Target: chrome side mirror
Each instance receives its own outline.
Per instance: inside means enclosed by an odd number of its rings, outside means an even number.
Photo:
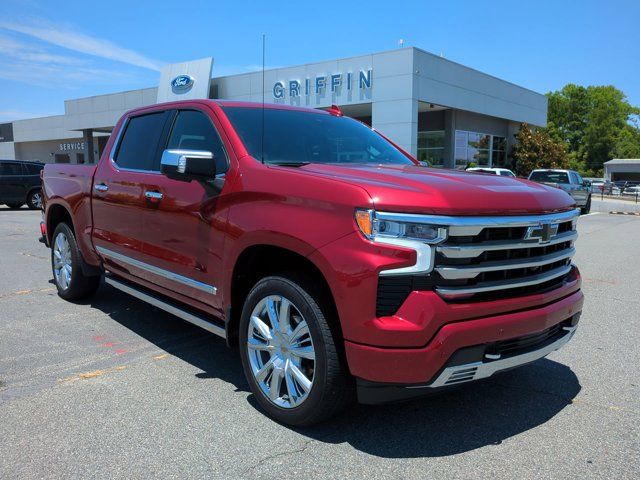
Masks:
[[[170,149],[165,149],[161,158],[161,172],[171,178],[182,179],[189,181],[194,178],[208,177],[213,178],[216,174],[215,158],[212,152],[200,150]]]

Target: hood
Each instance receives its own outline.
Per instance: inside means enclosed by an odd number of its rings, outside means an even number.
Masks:
[[[341,181],[357,185],[365,189],[372,198],[376,209],[398,212],[451,215],[510,215],[548,213],[563,211],[573,208],[575,204],[574,200],[562,190],[525,180],[487,174],[482,174],[451,170],[429,168],[413,165],[358,165],[311,164],[300,167],[300,171],[331,177]]]

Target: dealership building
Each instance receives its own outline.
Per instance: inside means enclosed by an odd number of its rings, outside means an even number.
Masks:
[[[640,159],[613,159],[604,163],[604,178],[608,181],[640,181]]]
[[[344,113],[368,123],[421,160],[427,160],[435,166],[463,168],[472,162],[480,166],[510,166],[508,153],[521,123],[544,127],[547,119],[547,98],[543,95],[416,48],[408,47],[385,52],[268,70],[255,72],[216,77],[212,58],[168,65],[161,72],[158,86],[142,89],[64,101],[64,114],[0,124],[0,158],[66,163],[92,163],[99,157],[116,122],[127,110],[170,100],[205,98],[262,102],[318,108],[338,105]]]

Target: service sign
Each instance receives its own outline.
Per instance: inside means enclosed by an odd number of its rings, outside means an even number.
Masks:
[[[59,151],[84,151],[85,147],[85,142],[83,141],[79,141],[81,142],[70,142],[60,143],[59,146]]]

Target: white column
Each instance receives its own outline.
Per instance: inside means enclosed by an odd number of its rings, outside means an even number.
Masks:
[[[16,159],[15,145],[14,142],[0,142],[0,158],[10,160]]]
[[[414,99],[401,99],[399,100],[390,100],[374,101],[372,104],[372,126],[408,152],[415,156],[417,155],[418,104],[418,101]]]

